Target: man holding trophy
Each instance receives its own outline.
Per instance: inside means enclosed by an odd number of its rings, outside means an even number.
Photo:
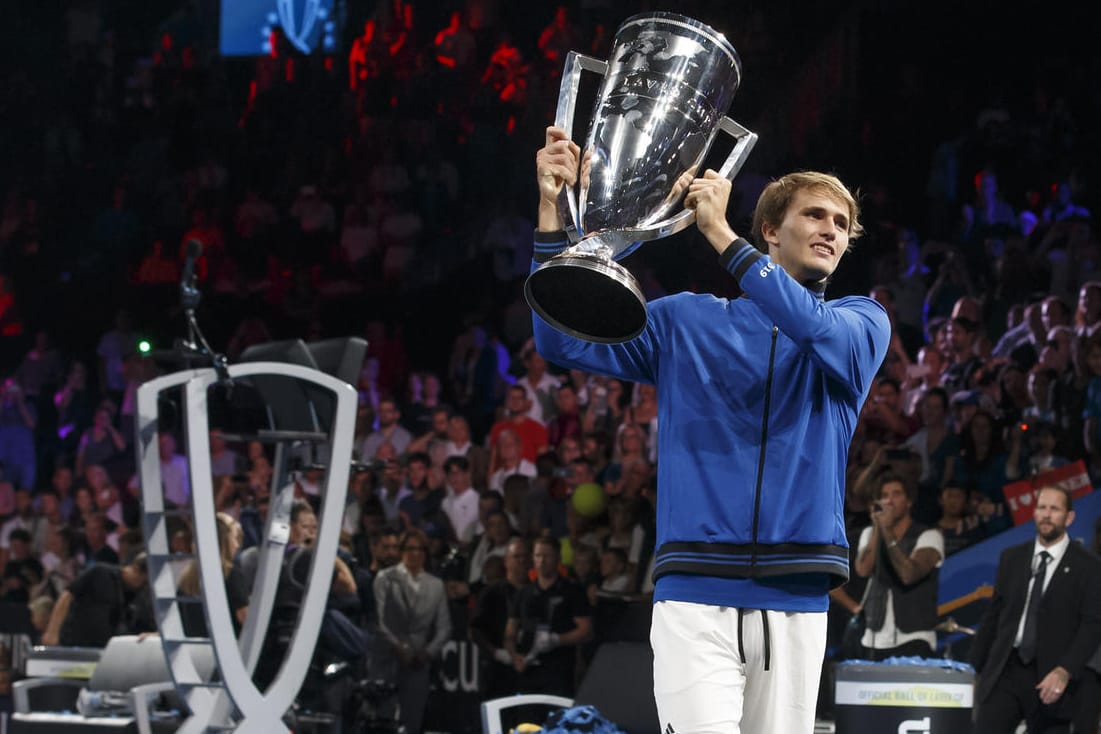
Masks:
[[[613,166],[636,166],[643,144],[609,147],[604,107],[598,103],[584,152],[560,124],[549,128],[536,160],[540,196],[532,281],[548,267],[582,273],[576,290],[600,287],[592,272],[608,271],[612,295],[554,294],[570,280],[560,275],[529,290],[538,353],[557,364],[657,386],[659,403],[657,536],[652,630],[655,696],[663,732],[810,733],[813,729],[817,689],[825,650],[828,591],[848,579],[848,554],[843,518],[844,474],[848,448],[861,406],[885,354],[891,329],[883,307],[864,296],[824,301],[824,286],[861,230],[855,198],[835,176],[812,172],[791,173],[767,185],[757,204],[751,235],[757,247],[737,235],[726,221],[731,172],[708,170],[693,179],[702,153],[678,173],[650,178],[673,183],[667,196],[648,197],[682,205],[746,296],[733,300],[683,292],[647,303],[636,335],[599,334],[601,313],[572,325],[573,314],[557,308],[572,297],[613,304],[625,288],[620,266],[587,262],[617,236],[577,218],[573,201],[566,212],[563,194],[580,181],[583,210],[592,203],[593,179],[614,179]],[[721,35],[691,20],[659,14],[642,19],[716,37],[720,53],[730,55]],[[651,219],[620,226],[620,240],[638,236]],[[660,119],[639,126],[655,141]],[[663,62],[673,55],[679,39],[664,44]],[[571,246],[571,224],[583,237]]]

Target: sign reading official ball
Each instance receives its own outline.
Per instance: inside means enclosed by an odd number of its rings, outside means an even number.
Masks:
[[[949,669],[931,661],[931,665],[907,665],[848,663],[836,667],[835,714],[837,734],[866,734],[870,732],[896,734],[969,734],[972,728],[973,686],[974,674],[967,665]]]

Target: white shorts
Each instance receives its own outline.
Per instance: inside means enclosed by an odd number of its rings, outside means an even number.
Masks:
[[[734,608],[675,601],[660,601],[654,605],[651,638],[654,655],[654,690],[662,732],[672,734],[813,734],[817,695],[826,642],[827,620],[826,612],[781,612]]]

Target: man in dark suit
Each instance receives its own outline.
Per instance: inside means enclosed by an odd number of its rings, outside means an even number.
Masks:
[[[971,662],[979,673],[975,696],[978,707],[975,731],[990,734],[1013,732],[1023,718],[1031,734],[1068,731],[1080,699],[1099,696],[1095,676],[1083,676],[1085,665],[1101,641],[1101,560],[1069,538],[1066,529],[1074,520],[1071,492],[1051,486],[1039,489],[1033,514],[1038,533],[1034,541],[1004,550],[999,563],[993,597],[971,648]]]

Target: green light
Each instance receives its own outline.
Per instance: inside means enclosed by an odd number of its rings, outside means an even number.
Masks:
[[[148,340],[140,340],[137,346],[140,354],[147,354],[151,351],[152,345]]]

